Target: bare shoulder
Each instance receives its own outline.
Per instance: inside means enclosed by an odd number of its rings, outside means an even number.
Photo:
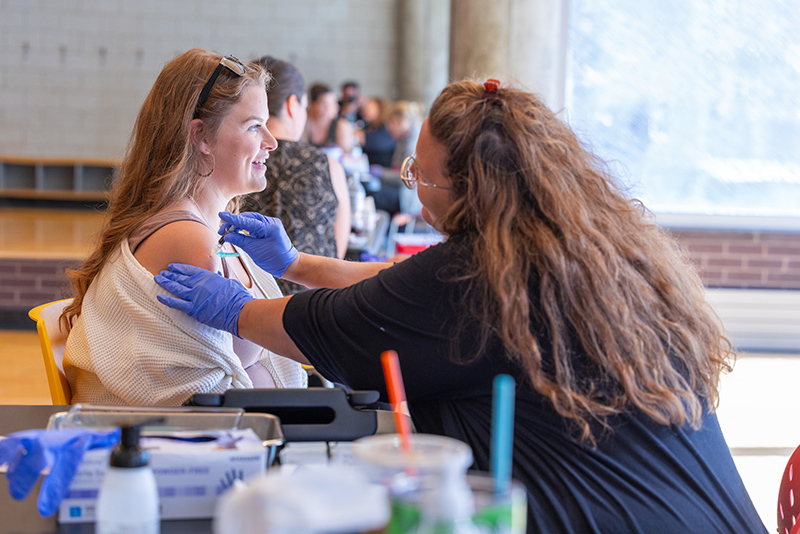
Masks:
[[[342,181],[346,182],[346,175],[342,164],[332,157],[331,156],[327,156],[331,178],[333,182]]]
[[[141,265],[155,275],[172,263],[184,263],[215,271],[220,270],[221,266],[219,258],[211,254],[219,238],[216,233],[202,224],[192,221],[185,220],[170,223],[155,232],[140,244],[134,255]]]
[[[349,195],[346,174],[341,164],[337,161],[329,156],[328,158],[331,182],[335,193],[341,199],[342,196],[347,196],[349,200]]]

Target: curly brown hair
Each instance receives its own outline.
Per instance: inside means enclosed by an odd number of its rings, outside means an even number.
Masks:
[[[428,118],[429,133],[449,151],[445,172],[453,182],[454,204],[437,223],[445,234],[469,233],[477,236],[472,245],[473,264],[458,278],[470,282],[469,311],[481,326],[480,342],[471,358],[479,358],[495,335],[499,337],[509,358],[520,365],[535,390],[550,399],[556,411],[576,426],[582,440],[594,442],[593,422],[607,428],[608,417],[636,408],[660,424],[700,426],[704,409],[716,407],[720,372],[730,369],[731,346],[715,313],[705,301],[703,286],[675,240],[657,226],[640,201],[628,199],[605,170],[605,165],[582,146],[572,130],[531,93],[507,87],[488,93],[481,84],[467,81],[448,85],[434,102]],[[551,346],[543,349],[531,325],[539,327]],[[539,294],[529,294],[530,287],[537,287]]]
[[[191,49],[167,63],[157,78],[139,111],[127,149],[111,190],[109,205],[96,248],[79,269],[67,270],[75,295],[73,302],[66,307],[61,317],[63,327],[69,329],[80,313],[85,294],[109,257],[138,226],[169,205],[188,196],[194,196],[204,183],[202,177],[214,164],[196,148],[203,139],[215,139],[222,122],[247,87],[260,85],[266,89],[270,77],[259,64],[246,64],[244,76],[227,75],[226,69],[221,70],[205,103],[196,109],[201,90],[219,64],[222,56],[200,49]],[[200,119],[204,126],[195,137],[189,132],[192,119]],[[228,210],[238,210],[238,198],[229,203]]]

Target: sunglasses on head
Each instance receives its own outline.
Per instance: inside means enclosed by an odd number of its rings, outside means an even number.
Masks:
[[[239,77],[243,76],[245,73],[245,66],[239,59],[231,55],[229,56],[224,56],[204,86],[199,96],[194,115],[196,117],[199,109],[205,104],[216,81],[223,67],[227,68],[232,73]]]

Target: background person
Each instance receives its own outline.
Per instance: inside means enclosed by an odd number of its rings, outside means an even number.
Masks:
[[[267,74],[259,65],[244,65],[236,59],[193,49],[170,61],[161,72],[143,104],[111,195],[110,205],[97,247],[81,268],[70,272],[76,296],[62,317],[71,325],[63,364],[75,403],[147,405],[180,405],[194,393],[222,392],[229,388],[274,387],[305,387],[307,376],[297,363],[264,350],[254,343],[208,327],[157,304],[156,295],[163,292],[152,280],[152,274],[177,261],[212,270],[239,281],[253,298],[270,298],[282,296],[273,278],[254,265],[246,254],[226,258],[211,254],[218,240],[219,209],[237,209],[237,195],[264,189],[267,159],[277,143],[266,127],[268,115],[266,91]],[[227,244],[222,251],[235,252]]]
[[[243,209],[280,218],[291,240],[299,251],[322,256],[344,258],[347,251],[351,227],[351,214],[349,194],[345,174],[341,165],[310,144],[300,141],[306,122],[307,99],[305,81],[299,70],[291,64],[266,55],[256,61],[273,76],[268,90],[269,102],[269,118],[267,126],[278,142],[277,148],[271,153],[266,172],[267,186],[263,191],[252,193],[243,199]],[[278,280],[279,285],[284,294],[296,293],[306,288],[284,280]]]
[[[359,85],[356,81],[348,80],[341,84],[341,97],[339,101],[340,111],[339,116],[354,124],[362,120],[360,113],[362,105],[362,97]]]
[[[329,86],[322,84],[315,84],[310,87],[308,95],[309,99],[307,114],[307,123],[303,139],[315,146],[323,148],[334,146],[340,147],[345,154],[349,154],[355,145],[355,130],[353,124],[347,120],[339,117],[339,106],[336,95]]]
[[[404,160],[413,154],[418,140],[423,119],[423,107],[420,103],[409,101],[398,101],[391,106],[386,124],[387,130],[395,141],[395,148],[392,154],[389,168],[383,168],[379,175],[381,186],[380,190],[374,193],[376,208],[384,210],[393,215],[399,212],[415,216],[419,214],[422,206],[414,192],[402,186],[400,168]]]
[[[392,157],[397,143],[386,126],[393,103],[389,99],[382,97],[371,97],[366,99],[362,108],[362,115],[365,127],[357,132],[361,138],[362,151],[367,155],[370,166],[374,165],[390,168],[392,164]]]
[[[326,378],[360,389],[376,389],[386,396],[379,354],[390,348],[398,351],[411,415],[418,432],[447,435],[470,444],[477,468],[489,471],[493,378],[501,372],[514,376],[517,382],[512,476],[524,483],[528,492],[528,531],[569,533],[722,532],[766,532],[741,481],[714,414],[721,371],[727,370],[730,347],[719,321],[705,301],[703,288],[693,268],[638,202],[628,200],[570,130],[532,94],[489,81],[482,86],[472,82],[453,83],[440,94],[422,128],[415,157],[404,170],[405,179],[416,182],[424,219],[448,237],[446,241],[393,266],[344,262],[300,254],[297,258],[275,220],[225,214],[225,222],[251,231],[251,237],[231,233],[225,238],[246,248],[265,269],[309,286],[326,287],[283,299],[254,301],[235,282],[190,266],[173,265],[155,279],[177,297],[158,297],[161,301],[301,361],[313,364]],[[206,291],[221,291],[226,299],[208,300]]]

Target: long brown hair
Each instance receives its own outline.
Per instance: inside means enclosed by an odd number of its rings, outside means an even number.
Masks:
[[[469,233],[475,236],[472,246],[473,265],[458,277],[470,282],[470,312],[481,326],[480,341],[471,358],[479,358],[494,336],[499,336],[508,357],[519,364],[535,390],[548,397],[559,414],[575,424],[582,439],[594,442],[593,422],[607,428],[607,418],[635,407],[660,424],[700,426],[704,409],[717,406],[719,373],[729,369],[730,346],[718,319],[705,300],[701,281],[673,238],[656,226],[640,201],[627,199],[604,169],[604,164],[582,147],[572,130],[531,93],[507,87],[487,92],[481,84],[467,81],[449,85],[434,102],[428,120],[430,133],[449,153],[445,171],[453,183],[454,203],[438,223],[445,234]],[[531,324],[550,342],[544,350]],[[531,287],[538,288],[538,294],[528,294]]]
[[[245,88],[260,85],[266,89],[268,75],[259,65],[247,64],[244,76],[236,76],[222,68],[205,103],[196,110],[199,94],[220,62],[221,56],[199,49],[192,49],[168,62],[157,78],[138,114],[130,140],[110,194],[110,201],[97,247],[80,268],[66,271],[72,282],[75,295],[73,302],[65,308],[62,319],[67,329],[79,315],[84,297],[92,282],[102,269],[109,257],[139,225],[174,202],[197,193],[204,183],[202,178],[214,165],[213,160],[196,149],[202,139],[215,139],[223,119],[240,99]],[[190,133],[190,123],[195,118],[201,119],[205,125],[193,139]],[[236,209],[238,199],[234,199],[228,209]]]

